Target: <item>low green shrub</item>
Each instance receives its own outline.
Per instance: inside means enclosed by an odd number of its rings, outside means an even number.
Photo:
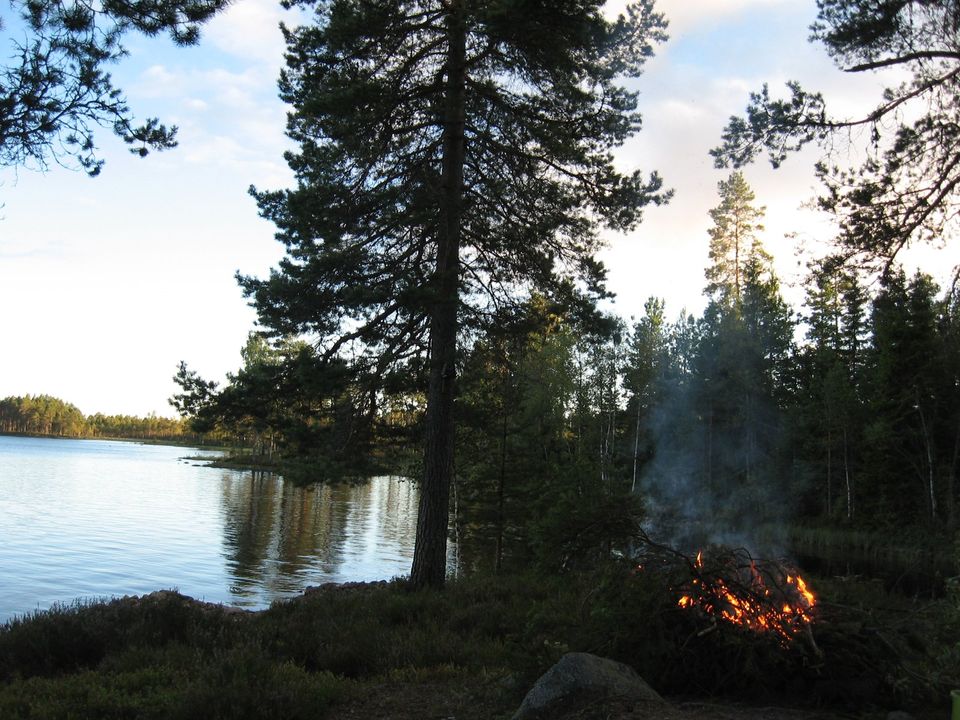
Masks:
[[[676,604],[690,570],[683,562],[646,563],[643,571],[626,561],[599,563],[576,572],[474,576],[451,581],[443,591],[411,591],[403,581],[319,589],[260,613],[231,613],[169,593],[55,610],[16,621],[0,629],[0,716],[3,720],[94,718],[209,718],[225,720],[252,718],[319,718],[336,714],[336,704],[369,686],[426,677],[445,683],[489,681],[488,696],[513,707],[537,676],[568,651],[588,651],[630,664],[658,690],[669,695],[724,695],[739,699],[808,702],[828,705],[922,701],[957,681],[959,621],[948,602],[917,604],[917,600],[901,598],[899,607],[878,608],[886,600],[875,584],[827,580],[811,582],[821,599],[810,635],[785,646],[777,637],[735,627]]]
[[[243,619],[242,615],[231,614],[218,607],[196,603],[174,592],[162,591],[138,598],[128,598],[97,602],[78,602],[68,606],[55,606],[50,610],[14,619],[0,628],[0,678],[48,676],[95,668],[109,655],[133,646],[162,647],[173,642],[207,649],[228,644],[240,630],[237,626]]]
[[[247,647],[228,651],[203,667],[198,676],[187,685],[171,712],[170,717],[179,720],[313,720],[324,715],[326,710],[349,692],[350,686],[347,682],[329,673],[312,673],[291,662],[275,662],[253,648]]]
[[[172,717],[175,708],[179,701],[177,695],[184,685],[185,677],[182,671],[164,667],[154,667],[121,673],[105,673],[86,671],[54,679],[37,677],[0,684],[0,716],[6,720],[86,720],[94,718],[98,720],[149,720]]]

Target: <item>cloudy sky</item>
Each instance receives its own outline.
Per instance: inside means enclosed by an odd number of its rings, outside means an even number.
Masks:
[[[270,225],[258,217],[247,187],[278,188],[292,181],[281,154],[289,146],[283,134],[285,108],[275,95],[283,48],[277,26],[284,14],[275,0],[240,0],[208,26],[200,47],[176,49],[165,39],[130,38],[130,57],[112,73],[140,117],[155,115],[180,127],[178,149],[139,160],[104,131],[98,137],[106,167],[96,180],[66,169],[0,171],[0,396],[49,393],[76,404],[84,413],[173,414],[166,400],[176,390],[171,379],[181,358],[206,378],[220,379],[240,364],[239,351],[255,320],[233,278],[235,272],[262,275],[282,256]],[[615,310],[627,318],[640,315],[647,296],[665,297],[669,315],[702,309],[703,272],[707,258],[708,210],[717,203],[716,185],[727,173],[713,169],[707,150],[716,145],[727,117],[743,110],[748,92],[766,81],[776,88],[790,78],[824,90],[837,109],[861,110],[878,97],[878,80],[850,78],[835,70],[821,48],[807,44],[808,28],[815,15],[815,0],[660,0],[659,7],[671,21],[670,37],[639,82],[645,129],[622,149],[618,160],[625,168],[658,169],[677,194],[669,207],[649,209],[642,227],[630,236],[612,236],[604,258],[610,269],[610,288],[618,294]],[[829,227],[799,206],[815,194],[811,154],[794,157],[776,174],[761,163],[745,171],[760,203],[767,207],[766,241],[787,284],[795,281],[798,246],[812,250],[829,237]]]

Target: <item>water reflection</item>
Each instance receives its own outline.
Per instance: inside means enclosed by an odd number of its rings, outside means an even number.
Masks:
[[[364,483],[297,487],[270,473],[256,472],[243,473],[225,472],[221,477],[221,499],[223,519],[223,549],[230,585],[231,603],[242,606],[262,606],[277,598],[295,594],[307,586],[328,582],[375,580],[406,574],[412,561],[417,511],[417,492],[412,483],[396,477],[376,477]]]
[[[320,583],[387,579],[410,572],[415,537],[418,491],[417,485],[396,477],[378,477],[358,485],[297,487],[274,475],[214,469],[185,458],[203,451],[105,441],[0,437],[0,624],[13,616],[80,598],[113,597],[173,588],[202,600],[259,608]]]

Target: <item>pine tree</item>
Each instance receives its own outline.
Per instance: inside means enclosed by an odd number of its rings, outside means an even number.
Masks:
[[[625,386],[632,396],[630,401],[633,406],[634,431],[632,441],[632,451],[631,491],[636,490],[641,461],[641,431],[649,431],[651,414],[662,392],[669,359],[668,332],[665,316],[665,304],[662,299],[651,297],[644,304],[644,315],[635,325],[629,342],[628,363],[624,379]],[[651,438],[644,437],[644,461],[653,453]]]
[[[957,47],[960,6],[955,0],[817,0],[818,16],[811,28],[811,40],[821,42],[839,69],[847,73],[893,72],[896,83],[885,88],[876,105],[868,112],[844,117],[829,112],[822,94],[805,90],[796,81],[787,82],[787,98],[774,98],[766,85],[751,94],[745,116],[732,118],[723,133],[723,145],[711,151],[718,167],[742,167],[765,150],[773,167],[777,167],[792,153],[810,143],[820,143],[826,154],[815,168],[826,189],[819,202],[823,208],[835,214],[840,224],[838,243],[841,258],[855,257],[886,269],[900,250],[916,240],[940,242],[951,227],[955,227],[960,184],[960,103],[960,54]],[[842,151],[858,135],[872,140],[862,148],[866,156],[860,167],[843,167],[848,159]]]
[[[793,318],[781,296],[772,258],[764,249],[757,234],[762,230],[763,208],[754,205],[755,195],[740,173],[733,173],[727,181],[719,182],[720,204],[709,212],[714,223],[710,231],[710,266],[706,269],[708,304],[701,323],[701,338],[696,360],[697,400],[704,426],[703,471],[707,492],[731,494],[726,509],[756,517],[765,508],[770,482],[777,474],[778,451],[782,435],[781,407],[793,372],[791,366]]]
[[[720,204],[708,212],[714,224],[709,230],[710,240],[709,252],[710,264],[706,272],[708,282],[706,293],[715,300],[731,306],[741,303],[745,266],[751,253],[763,252],[756,243],[757,233],[763,231],[762,218],[766,209],[752,205],[756,196],[741,173],[733,171],[727,180],[718,183]]]
[[[146,155],[149,149],[165,149],[175,146],[176,127],[166,128],[155,117],[137,126],[121,91],[115,87],[106,68],[128,54],[121,42],[125,34],[137,32],[152,36],[166,31],[177,45],[196,44],[201,24],[228,5],[227,0],[134,0],[127,2],[71,3],[54,0],[11,0],[10,8],[20,16],[6,27],[0,17],[0,32],[8,31],[8,63],[0,69],[0,165],[14,166],[33,165],[44,169],[50,161],[64,164],[74,161],[91,175],[99,174],[104,162],[96,157],[93,131],[96,125],[108,126],[139,155]]]
[[[300,148],[287,156],[298,186],[281,192],[255,192],[262,215],[276,224],[288,254],[267,280],[240,279],[264,325],[280,333],[305,334],[316,340],[324,359],[342,358],[373,384],[401,362],[424,368],[428,378],[423,481],[411,583],[438,586],[444,582],[449,489],[454,468],[454,412],[459,336],[476,330],[533,291],[581,312],[603,293],[604,268],[595,260],[601,223],[619,231],[636,226],[643,205],[666,200],[659,177],[618,173],[609,152],[637,130],[636,95],[617,84],[620,77],[638,75],[665,23],[648,0],[629,5],[626,16],[608,22],[598,1],[521,2],[497,3],[474,0],[339,0],[291,2],[314,10],[316,23],[285,31],[288,50],[280,94],[292,107],[287,132]]]

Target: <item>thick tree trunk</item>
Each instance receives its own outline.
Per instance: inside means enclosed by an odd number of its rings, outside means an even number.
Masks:
[[[449,515],[449,496],[454,467],[454,409],[458,326],[459,274],[464,150],[466,32],[462,0],[451,2],[447,23],[448,49],[446,71],[446,98],[443,137],[442,186],[433,291],[435,295],[431,311],[430,346],[430,373],[425,422],[424,477],[421,490],[411,582],[414,587],[442,587],[446,574],[446,549]]]

